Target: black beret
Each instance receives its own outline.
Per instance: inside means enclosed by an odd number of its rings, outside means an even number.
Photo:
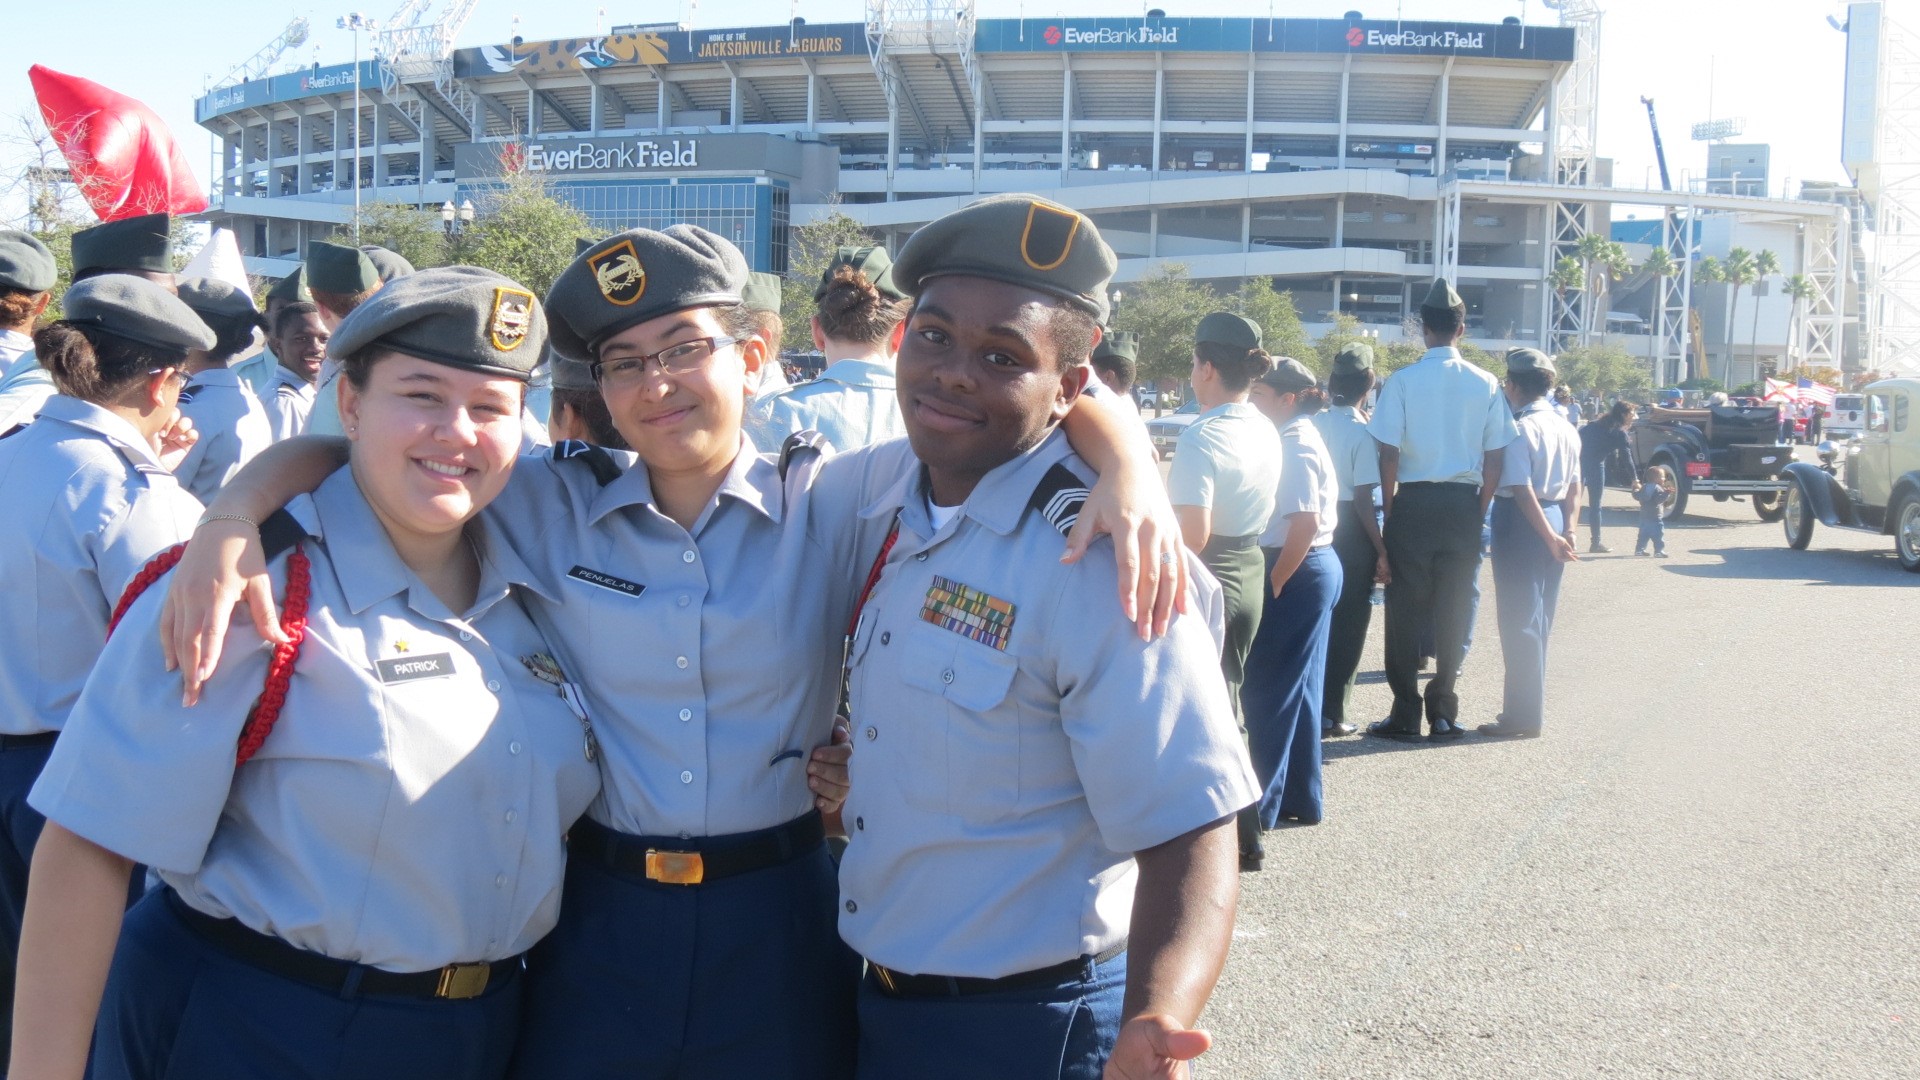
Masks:
[[[1107,330],[1093,352],[1092,357],[1095,362],[1107,356],[1118,357],[1129,363],[1136,363],[1138,358],[1138,342],[1137,335],[1131,332]]]
[[[170,244],[171,219],[168,214],[157,213],[111,221],[74,233],[72,239],[73,273],[77,276],[88,270],[134,270],[158,273],[173,273]]]
[[[358,248],[318,240],[309,242],[306,263],[306,278],[309,289],[322,292],[351,296],[377,289],[382,282],[379,272],[369,257]]]
[[[1195,344],[1211,342],[1243,350],[1252,350],[1260,347],[1263,339],[1263,329],[1252,320],[1231,312],[1217,311],[1207,315],[1200,320],[1195,333]]]
[[[1360,342],[1350,342],[1341,348],[1334,359],[1332,368],[1335,373],[1355,373],[1372,370],[1374,362],[1374,351],[1370,345]]]
[[[941,276],[972,276],[1014,284],[1065,299],[1104,324],[1109,314],[1107,287],[1118,262],[1091,219],[1079,212],[1031,194],[1006,194],[984,198],[921,227],[908,241],[891,268],[894,286],[910,295],[918,295],[928,280]]]
[[[490,270],[466,265],[423,270],[397,279],[351,312],[333,333],[327,350],[343,358],[372,345],[454,367],[528,382],[548,343],[547,321],[533,292]]]
[[[781,278],[774,274],[756,271],[750,273],[748,281],[742,290],[742,304],[749,310],[779,315],[781,311]]]
[[[887,299],[898,300],[907,298],[895,284],[892,272],[893,262],[885,246],[856,247],[840,246],[825,268],[813,294],[816,301],[822,299],[834,282],[836,271],[843,266],[851,267],[862,274]]]
[[[197,314],[169,289],[146,279],[124,274],[106,274],[82,280],[67,291],[62,302],[65,322],[96,329],[149,346],[184,354],[191,350],[211,350],[216,344],[216,337]]]
[[[1318,381],[1315,375],[1297,359],[1282,356],[1274,358],[1275,364],[1274,369],[1262,376],[1260,381],[1278,393],[1293,393],[1316,386]]]
[[[265,296],[266,304],[271,305],[276,302],[290,303],[299,302],[312,303],[312,295],[306,283],[304,267],[300,267],[276,282],[268,290]]]
[[[390,282],[396,278],[415,272],[415,267],[406,258],[386,248],[375,245],[362,245],[359,249],[374,267],[379,279],[382,283]]]
[[[547,297],[555,351],[582,362],[594,361],[599,345],[612,335],[654,318],[695,307],[740,305],[750,270],[742,253],[726,239],[696,226],[681,223],[664,230],[634,229],[600,240],[574,260],[556,280]]]
[[[1509,373],[1532,370],[1544,371],[1550,373],[1557,373],[1552,358],[1535,348],[1517,347],[1508,350],[1505,355],[1506,366]]]
[[[197,314],[203,317],[229,322],[238,322],[256,326],[264,326],[264,319],[255,307],[250,295],[221,280],[208,278],[193,278],[179,281],[177,293],[179,299]]]
[[[1464,308],[1464,303],[1448,281],[1444,278],[1435,278],[1420,306],[1424,309],[1446,311],[1458,308]]]
[[[48,291],[57,283],[57,268],[54,256],[44,244],[29,233],[8,229],[0,229],[0,287],[32,293]]]

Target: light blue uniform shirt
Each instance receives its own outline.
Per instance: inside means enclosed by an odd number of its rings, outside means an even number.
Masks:
[[[841,866],[841,937],[873,962],[908,973],[998,977],[1104,951],[1128,934],[1136,876],[1132,855],[1231,814],[1260,795],[1219,674],[1222,594],[1189,553],[1198,602],[1155,642],[1143,643],[1111,595],[1116,568],[1110,542],[1101,540],[1074,566],[1059,563],[1065,540],[1053,521],[1068,493],[1092,474],[1056,431],[1037,448],[989,473],[945,527],[933,528],[921,473],[907,470],[861,513],[871,523],[899,522],[899,537],[862,617],[852,650],[852,793],[843,814],[852,836]],[[1004,619],[981,618],[987,605],[1004,605]]]
[[[1498,497],[1509,498],[1522,486],[1530,486],[1543,505],[1565,499],[1573,485],[1580,482],[1580,440],[1577,432],[1551,402],[1541,398],[1523,408],[1515,416],[1517,435],[1504,449]]]
[[[1354,487],[1379,485],[1378,447],[1355,406],[1337,406],[1316,414],[1311,421],[1319,432],[1333,464],[1339,501],[1351,501],[1354,497]]]
[[[1292,515],[1300,513],[1316,514],[1316,532],[1310,547],[1317,548],[1331,544],[1337,524],[1339,493],[1333,460],[1312,418],[1297,416],[1280,428],[1282,466],[1276,491],[1274,511],[1260,541],[1262,547],[1276,549],[1283,547]]]
[[[202,502],[211,502],[216,493],[244,464],[274,442],[267,412],[231,368],[214,368],[195,375],[180,395],[180,411],[192,421],[199,438],[173,472],[183,485]]]
[[[58,392],[50,374],[40,365],[34,353],[28,352],[18,358],[0,381],[0,434],[19,425],[32,423],[48,400]]]
[[[756,396],[750,406],[749,432],[761,452],[777,452],[790,434],[807,430],[817,431],[837,450],[851,450],[906,435],[897,396],[895,372],[891,364],[864,358],[851,358],[834,361],[813,381]]]
[[[274,381],[273,392],[261,401],[267,414],[273,440],[277,442],[306,433],[309,419],[315,403],[315,387],[300,376],[281,365],[276,365],[273,372]]]
[[[256,399],[263,402],[272,394],[275,383],[274,371],[280,367],[279,361],[271,349],[264,348],[254,354],[231,364],[228,369],[236,374]]]
[[[476,601],[464,614],[452,613],[400,559],[346,468],[289,508],[311,535],[302,547],[312,563],[309,625],[279,721],[251,761],[235,769],[235,750],[249,706],[262,691],[270,652],[242,619],[197,707],[181,707],[177,676],[163,670],[155,636],[165,580],[145,592],[115,635],[29,798],[33,806],[74,833],[153,868],[190,906],[331,957],[400,972],[509,957],[529,949],[557,921],[565,857],[563,836],[598,790],[598,769],[585,755],[583,723],[534,667],[549,649],[512,592],[542,586],[483,522],[470,531],[483,562]],[[276,596],[285,595],[285,557],[271,566]]]
[[[1511,410],[1497,378],[1462,359],[1457,349],[1450,346],[1430,349],[1416,362],[1393,373],[1382,387],[1368,429],[1378,443],[1399,448],[1397,483],[1442,482],[1478,485],[1483,482],[1483,454],[1504,448],[1515,436]]]
[[[61,730],[105,642],[107,621],[128,583],[153,555],[189,536],[202,507],[159,462],[145,439],[124,419],[89,402],[58,394],[48,399],[39,421],[0,442],[0,505],[7,509],[0,535],[0,578],[10,591],[0,619],[0,733],[20,735]]]
[[[1180,435],[1169,471],[1168,490],[1172,505],[1208,508],[1211,512],[1211,535],[1225,537],[1244,537],[1260,533],[1268,525],[1281,469],[1280,438],[1272,423],[1250,403],[1232,402],[1204,411]]]
[[[33,350],[34,344],[30,335],[7,329],[0,329],[0,376],[7,374],[21,357]]]

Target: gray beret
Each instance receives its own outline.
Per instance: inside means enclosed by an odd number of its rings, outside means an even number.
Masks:
[[[781,311],[781,278],[774,274],[756,271],[749,274],[749,279],[742,291],[742,304],[749,310],[779,315]]]
[[[99,330],[149,346],[184,354],[191,350],[210,350],[216,346],[216,337],[197,314],[169,289],[146,279],[123,274],[106,274],[82,280],[67,291],[62,302],[65,321],[74,325]]]
[[[1132,332],[1108,330],[1104,333],[1100,342],[1093,351],[1092,358],[1096,363],[1104,357],[1116,357],[1124,360],[1128,363],[1136,363],[1138,358],[1138,336]]]
[[[915,232],[892,265],[894,287],[909,295],[918,295],[927,280],[940,276],[972,276],[1009,283],[1065,299],[1104,324],[1110,311],[1107,290],[1118,261],[1091,219],[1077,211],[1031,194],[1006,194],[984,198],[932,222]]]
[[[357,295],[378,288],[382,282],[379,271],[365,253],[357,248],[318,240],[309,242],[305,269],[307,285],[311,290],[350,296]]]
[[[1424,309],[1430,309],[1438,311],[1445,311],[1464,307],[1464,302],[1445,278],[1435,278],[1420,306]]]
[[[383,283],[390,282],[396,278],[416,272],[412,263],[397,253],[376,245],[361,245],[360,250],[374,267],[379,279]]]
[[[1233,312],[1217,311],[1202,317],[1196,330],[1195,339],[1196,344],[1211,342],[1238,349],[1249,350],[1259,348],[1263,339],[1263,329],[1255,322]]]
[[[1336,373],[1355,373],[1372,370],[1374,362],[1374,351],[1370,345],[1360,342],[1350,342],[1342,347],[1337,353],[1332,365],[1332,370]]]
[[[290,274],[282,278],[269,288],[265,296],[266,303],[270,306],[275,303],[312,302],[312,295],[306,284],[304,267],[297,268]]]
[[[562,355],[583,362],[593,361],[602,342],[623,330],[658,317],[696,307],[740,305],[750,271],[740,250],[722,237],[693,225],[679,224],[664,230],[633,229],[596,242],[563,271],[549,292],[546,304],[551,314],[554,349]]]
[[[170,228],[171,220],[168,214],[156,213],[111,221],[74,233],[71,242],[73,272],[77,277],[88,270],[135,270],[158,273],[172,273]]]
[[[195,278],[179,281],[177,294],[179,299],[195,312],[203,317],[264,327],[264,319],[255,307],[250,295],[223,281],[206,278]]]
[[[597,384],[593,376],[591,364],[568,359],[554,351],[549,345],[547,357],[554,389],[581,392],[597,391]]]
[[[507,277],[479,267],[456,266],[420,271],[395,280],[349,314],[335,330],[327,347],[332,355],[344,357],[373,345],[456,368],[528,382],[548,342],[547,321],[534,294]]]
[[[580,237],[575,239],[575,257],[577,257],[593,247],[599,242],[596,239],[588,237]]]
[[[1543,352],[1532,348],[1520,347],[1510,349],[1504,354],[1508,373],[1532,370],[1544,371],[1551,374],[1557,372],[1553,360]]]
[[[895,285],[892,273],[893,262],[887,249],[883,246],[855,247],[842,245],[825,268],[814,292],[814,300],[819,301],[833,285],[836,272],[843,266],[851,267],[865,276],[886,299],[895,300],[907,298]]]
[[[1276,357],[1274,369],[1261,377],[1260,381],[1279,393],[1293,393],[1314,387],[1319,383],[1316,377],[1300,360],[1288,357]]]
[[[32,293],[48,291],[57,283],[57,266],[53,255],[45,245],[31,234],[16,230],[0,230],[0,287]]]

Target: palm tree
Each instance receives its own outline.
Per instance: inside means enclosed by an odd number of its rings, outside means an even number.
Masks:
[[[1715,257],[1707,255],[1696,263],[1693,272],[1693,280],[1696,285],[1720,283],[1726,280],[1725,264]],[[1704,344],[1696,341],[1690,331],[1689,340],[1697,346]],[[1693,377],[1705,376],[1707,372],[1695,372]],[[1683,372],[1689,361],[1683,360]],[[1688,318],[1692,317],[1691,309]]]
[[[1754,259],[1754,309],[1750,334],[1750,360],[1754,366],[1757,381],[1759,367],[1757,357],[1757,331],[1759,316],[1759,292],[1761,283],[1767,278],[1779,273],[1781,268],[1777,255],[1769,249],[1762,249]]]
[[[1563,256],[1554,265],[1548,277],[1548,282],[1559,298],[1562,308],[1566,303],[1565,296],[1568,291],[1577,291],[1581,289],[1586,276],[1584,268],[1576,258],[1569,256]],[[1550,350],[1560,344],[1549,337],[1546,344]],[[1547,331],[1552,332],[1551,320]]]
[[[1651,376],[1657,387],[1662,381],[1663,372],[1658,369],[1658,351],[1663,344],[1664,334],[1663,318],[1664,312],[1664,281],[1678,272],[1680,268],[1665,247],[1655,246],[1640,269],[1653,278],[1653,302],[1649,313],[1653,316],[1649,321],[1650,338],[1649,355]]]
[[[1733,327],[1736,320],[1739,289],[1756,280],[1754,255],[1748,250],[1741,247],[1730,248],[1728,257],[1722,267],[1723,280],[1730,286],[1727,322],[1727,331],[1725,336],[1726,354],[1722,383],[1732,385],[1731,363],[1733,358]]]
[[[1576,255],[1581,265],[1589,295],[1589,310],[1583,343],[1590,343],[1593,325],[1597,321],[1604,333],[1607,309],[1607,286],[1609,282],[1624,275],[1630,265],[1624,246],[1598,233],[1589,233],[1581,238],[1576,247]]]
[[[1800,343],[1800,324],[1803,318],[1804,304],[1819,295],[1817,286],[1803,273],[1789,276],[1784,283],[1784,292],[1793,302],[1790,316],[1788,342],[1788,357],[1797,369],[1799,363],[1794,358],[1795,346]]]

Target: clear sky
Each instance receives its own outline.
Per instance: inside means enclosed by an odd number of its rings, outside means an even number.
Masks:
[[[1834,0],[1602,0],[1606,13],[1603,33],[1599,151],[1616,160],[1616,181],[1623,185],[1658,184],[1642,95],[1656,99],[1676,187],[1686,172],[1704,172],[1704,149],[1687,136],[1692,123],[1714,117],[1745,117],[1744,141],[1772,144],[1775,193],[1804,179],[1845,180],[1839,156],[1845,36],[1826,25],[1828,14],[1844,17],[1845,5]],[[26,68],[34,63],[86,77],[144,101],[169,123],[205,182],[211,163],[211,138],[193,122],[192,100],[278,35],[292,17],[303,14],[313,25],[312,39],[281,62],[331,64],[351,60],[353,36],[334,25],[351,0],[320,8],[305,0],[283,5],[259,0],[14,0],[8,6],[15,63],[0,81],[0,124],[9,135],[35,107]],[[502,42],[517,32],[529,40],[579,36],[602,24],[680,20],[696,27],[770,25],[798,14],[816,23],[864,19],[862,0],[676,0],[639,4],[607,0],[480,0],[458,43],[463,46]],[[1369,17],[1497,22],[1505,16],[1522,16],[1531,24],[1553,24],[1556,15],[1537,0],[1246,0],[1153,0],[1171,16],[1337,17],[1354,8]],[[980,17],[1133,15],[1149,4],[980,0]],[[0,146],[0,172],[18,175],[18,147]],[[379,0],[361,12],[384,22],[397,0]],[[17,217],[21,207],[0,205],[0,219]]]

